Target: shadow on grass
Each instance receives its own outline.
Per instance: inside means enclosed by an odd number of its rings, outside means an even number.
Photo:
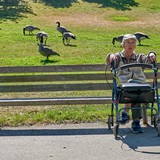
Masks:
[[[45,65],[51,63],[57,63],[59,61],[55,60],[49,60],[45,59],[47,60],[41,60],[40,62]]]
[[[34,0],[36,3],[36,1],[41,3],[41,2],[47,5],[52,6],[55,8],[68,8],[72,6],[72,3],[78,3],[78,0]]]
[[[77,47],[77,45],[69,44],[67,45],[64,46],[74,47]]]
[[[131,7],[138,6],[138,3],[133,0],[81,0],[89,3],[96,3],[100,5],[100,7],[109,7],[114,8],[118,10],[131,10],[130,6]],[[55,0],[39,0],[40,3],[41,2],[54,7],[57,8],[68,8],[72,6],[72,3],[79,3],[79,1],[77,0],[57,0],[59,1]],[[34,1],[39,1],[36,0]]]
[[[143,47],[150,47],[150,45],[143,44],[139,44],[136,46]]]
[[[5,20],[9,19],[15,21],[20,18],[23,18],[25,13],[29,13],[35,15],[32,10],[30,5],[27,1],[23,0],[1,0],[0,3],[0,20]],[[81,0],[90,3],[96,3],[100,5],[98,6],[103,8],[105,7],[109,7],[114,8],[118,10],[131,10],[130,6],[131,7],[138,6],[138,3],[133,0]],[[38,3],[43,3],[46,5],[51,6],[55,8],[68,8],[72,6],[72,3],[79,3],[79,0],[41,0],[32,0],[33,2]]]
[[[27,13],[33,14],[35,15],[32,10],[31,7],[28,2],[27,2],[23,0],[4,0],[0,1],[0,20],[9,20],[7,19],[14,21],[18,20],[17,19],[25,17],[24,14]]]
[[[105,7],[109,7],[114,8],[118,10],[131,10],[130,6],[131,7],[139,6],[137,5],[140,3],[135,2],[135,0],[82,0],[90,3],[97,3],[101,6],[100,7],[104,8]]]

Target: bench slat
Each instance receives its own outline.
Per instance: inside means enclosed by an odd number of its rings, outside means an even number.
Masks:
[[[69,74],[53,75],[26,75],[18,76],[20,75],[6,76],[0,76],[0,81],[1,83],[18,82],[42,82],[59,81],[83,81],[88,80],[92,81],[101,80],[112,80],[113,76],[111,73],[107,73],[106,75],[103,73],[95,73],[93,74]],[[149,79],[153,79],[153,74],[149,73],[146,73],[146,78]],[[157,78],[160,78],[160,75],[157,75]]]
[[[109,97],[75,97],[71,98],[33,98],[17,99],[0,99],[0,106],[28,106],[45,105],[74,105],[91,104],[107,104],[111,103],[111,100],[113,100]]]
[[[39,92],[56,91],[81,91],[98,90],[112,90],[112,83],[107,83],[108,82],[104,83],[85,83],[79,84],[81,83],[75,84],[51,84],[29,85],[14,85],[4,86],[6,85],[0,86],[0,92]],[[151,85],[153,84],[151,83],[147,83]]]
[[[110,71],[110,68],[105,65],[107,64],[91,64],[87,65],[66,65],[50,66],[12,66],[4,67],[0,67],[0,73],[5,73],[3,74],[8,73],[32,73],[34,72],[36,73],[43,72],[41,73],[46,72],[73,72],[90,71],[103,71],[107,70]],[[157,67],[160,68],[160,64],[158,62]]]
[[[25,73],[42,72],[70,72],[87,71],[105,71],[106,67],[106,65],[104,64],[90,64],[88,65],[66,65],[50,66],[14,66],[4,67],[0,67],[0,73]]]
[[[55,91],[78,91],[82,90],[80,91],[91,90],[109,90],[110,88],[110,86],[106,83],[86,83],[84,84],[51,84],[35,85],[15,85],[17,86],[13,85],[7,86],[3,85],[5,86],[0,86],[0,92],[38,92]]]
[[[26,75],[18,76],[20,75],[6,76],[0,76],[0,82],[4,83],[13,82],[42,82],[46,81],[44,82],[55,81],[82,81],[89,80],[93,81],[98,80],[105,80],[105,74],[103,73],[97,73],[93,74],[69,74],[53,75]],[[112,75],[110,74],[108,74],[106,75],[108,79],[112,79]]]

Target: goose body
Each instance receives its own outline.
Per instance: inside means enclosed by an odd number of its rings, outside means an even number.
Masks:
[[[75,39],[77,38],[73,33],[69,32],[64,32],[63,35],[63,44],[66,45],[71,45],[69,44],[71,39],[77,40]]]
[[[37,33],[36,36],[36,40],[39,41],[37,40],[41,41],[41,37],[42,35],[43,39],[45,39],[44,44],[46,45],[46,42],[48,38],[48,34],[45,32],[41,31]],[[41,42],[42,43],[43,45],[43,42]]]
[[[23,33],[25,36],[25,32],[28,31],[29,33],[29,35],[34,33],[31,33],[35,30],[41,30],[37,27],[32,25],[28,25],[23,28]]]
[[[58,53],[49,48],[45,47],[44,47],[42,43],[39,44],[39,49],[38,49],[40,54],[43,56],[47,57],[46,61],[47,60],[48,60],[50,56],[51,56],[55,55],[60,56]]]
[[[60,25],[60,22],[56,22],[57,24],[57,31],[59,31],[62,35],[64,32],[68,32],[68,29]]]
[[[148,39],[150,39],[148,35],[141,32],[137,32],[133,34],[136,36],[136,37],[139,43],[140,46],[141,44],[141,40]]]
[[[125,36],[117,36],[119,37],[114,37],[112,40],[112,44],[115,45],[115,41],[122,43],[123,37]]]
[[[49,60],[49,57],[55,55],[60,56],[58,53],[47,47],[44,47],[42,41],[43,43],[43,36],[40,37],[40,42],[38,50],[41,55],[47,57],[46,60]]]

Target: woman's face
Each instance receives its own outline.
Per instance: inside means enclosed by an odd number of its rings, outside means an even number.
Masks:
[[[124,45],[123,43],[123,47],[125,51],[125,52],[127,55],[125,56],[131,56],[132,55],[134,50],[136,47],[136,40],[132,38],[130,39],[125,40]]]

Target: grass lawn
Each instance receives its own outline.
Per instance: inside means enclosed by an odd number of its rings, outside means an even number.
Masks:
[[[10,3],[5,3],[7,0],[0,0],[0,46],[1,50],[0,63],[1,66],[24,66],[43,65],[46,58],[41,55],[38,51],[38,46],[35,35],[38,31],[34,31],[32,36],[27,34],[24,36],[22,31],[25,26],[30,24],[39,27],[41,31],[47,32],[49,36],[47,42],[48,47],[59,53],[60,57],[55,56],[49,58],[50,60],[45,65],[82,64],[105,64],[106,55],[111,52],[115,53],[122,50],[121,44],[117,42],[115,47],[112,43],[112,38],[129,33],[142,32],[149,35],[150,39],[143,40],[141,46],[137,46],[136,51],[138,53],[143,53],[147,54],[150,51],[155,51],[159,55],[160,36],[159,32],[160,24],[160,4],[158,0],[100,0],[38,0],[15,0]],[[89,121],[105,120],[110,110],[106,110],[106,106],[101,106],[67,107],[47,107],[43,108],[39,107],[33,107],[24,109],[18,107],[14,109],[9,107],[4,108],[0,108],[0,122],[2,126],[7,125],[15,126],[16,125],[42,123],[58,123],[75,122],[73,123]],[[77,40],[71,40],[72,46],[64,46],[62,42],[62,36],[56,29],[58,21],[77,36]],[[62,115],[60,119],[55,115]],[[160,60],[159,56],[157,56],[158,63]]]

